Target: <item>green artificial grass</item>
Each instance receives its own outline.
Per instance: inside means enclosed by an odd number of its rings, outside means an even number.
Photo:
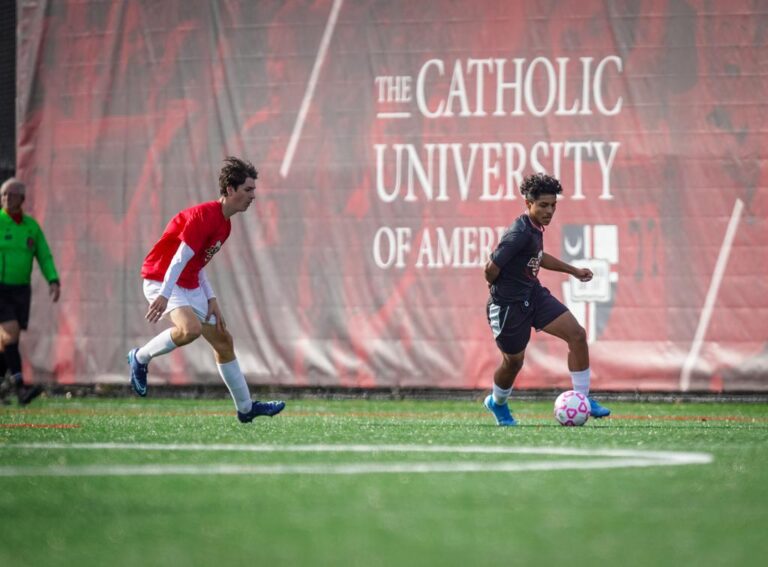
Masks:
[[[42,399],[27,409],[0,406],[0,566],[278,565],[377,566],[424,565],[732,565],[761,563],[768,554],[768,409],[765,404],[699,403],[606,403],[615,415],[577,428],[562,428],[551,417],[551,402],[515,402],[512,407],[521,426],[500,429],[477,402],[440,401],[290,400],[282,415],[240,425],[229,401],[138,399]],[[603,450],[666,451],[712,455],[712,463],[674,466],[619,466],[615,468],[545,470],[569,463],[590,465],[616,458],[590,454]],[[580,449],[579,455],[464,452],[474,447],[485,450]],[[406,467],[404,472],[361,472],[364,467]],[[541,466],[544,470],[491,470],[504,466]],[[481,469],[473,473],[452,470],[464,463]],[[239,466],[240,474],[216,474]],[[405,446],[384,451],[368,446]],[[185,474],[167,470],[169,466],[184,467]],[[449,446],[455,450],[429,451],[436,446]],[[450,472],[431,471],[438,463]]]

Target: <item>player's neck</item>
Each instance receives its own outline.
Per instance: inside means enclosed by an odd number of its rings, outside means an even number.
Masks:
[[[2,210],[4,210],[13,221],[17,224],[21,224],[23,217],[23,212],[21,208],[12,210],[5,208]]]
[[[543,232],[544,232],[544,226],[539,223],[529,211],[528,213],[527,213],[532,225],[536,228]]]
[[[227,203],[224,197],[222,197],[219,199],[223,216],[228,219],[238,212],[232,208],[232,206]]]

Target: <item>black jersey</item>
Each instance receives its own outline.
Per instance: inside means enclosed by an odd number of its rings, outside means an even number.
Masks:
[[[536,285],[540,285],[537,277],[543,253],[543,229],[534,225],[527,213],[519,216],[503,235],[497,247],[491,255],[491,259],[500,269],[499,275],[490,288],[492,301],[497,305],[506,305],[524,300],[530,296],[531,289]]]

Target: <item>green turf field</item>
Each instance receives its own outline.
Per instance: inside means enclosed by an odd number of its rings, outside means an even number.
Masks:
[[[292,400],[281,416],[239,425],[227,400],[42,399],[28,409],[0,406],[0,564],[4,566],[238,565],[369,566],[430,565],[764,565],[768,552],[768,407],[764,404],[670,404],[607,403],[616,416],[578,428],[562,428],[550,417],[550,402],[518,402],[512,406],[522,426],[498,429],[477,402]]]

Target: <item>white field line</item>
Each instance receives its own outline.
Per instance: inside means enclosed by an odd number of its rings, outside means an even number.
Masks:
[[[741,216],[744,204],[740,199],[736,199],[734,206],[718,256],[711,281],[691,347],[683,366],[681,373],[679,386],[681,391],[689,391],[691,374],[698,360],[720,286],[728,261],[732,245]]]
[[[281,166],[280,173],[283,178],[286,177],[290,168],[313,95],[319,75],[336,23],[343,0],[334,0],[334,2],[323,34],[315,61],[294,128]]]
[[[132,451],[162,451],[292,453],[420,453],[537,455],[591,457],[590,459],[570,459],[518,462],[453,462],[399,463],[275,464],[267,465],[227,464],[194,465],[174,464],[102,465],[0,466],[0,477],[39,476],[110,476],[205,475],[263,475],[296,474],[321,475],[457,473],[576,470],[707,464],[713,461],[712,455],[704,453],[610,449],[590,449],[531,447],[402,445],[299,445],[155,444],[95,443],[89,444],[35,443],[1,445],[2,449]]]

